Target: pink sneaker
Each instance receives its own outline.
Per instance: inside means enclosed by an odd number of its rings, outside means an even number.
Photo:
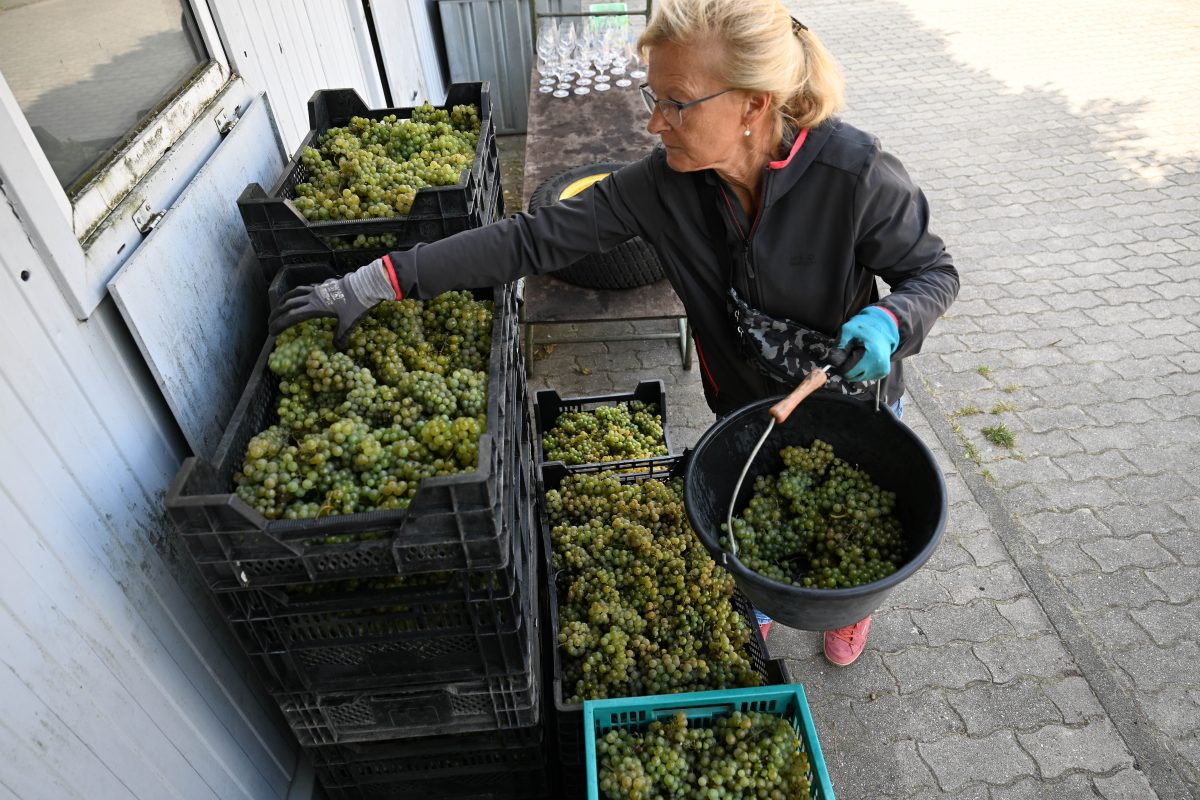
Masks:
[[[854,662],[861,654],[865,647],[867,636],[871,623],[871,617],[869,616],[854,624],[824,633],[824,652],[827,659],[836,666],[847,666]]]

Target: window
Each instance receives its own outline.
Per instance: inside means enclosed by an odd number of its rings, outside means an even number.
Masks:
[[[157,212],[168,208],[218,145],[232,115],[251,97],[249,88],[233,74],[208,3],[204,0],[0,0],[0,151],[5,197],[20,211],[29,237],[45,256],[57,282],[79,320],[86,319],[107,294],[107,282],[139,246]]]
[[[185,0],[0,0],[0,68],[62,187],[72,197],[189,81],[208,63],[209,57],[191,10]]]

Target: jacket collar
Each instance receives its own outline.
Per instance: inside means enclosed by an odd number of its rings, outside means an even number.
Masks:
[[[807,129],[794,141],[787,157],[781,160],[770,162],[766,168],[767,174],[764,187],[763,208],[770,206],[779,198],[792,189],[813,162],[840,123],[836,118],[830,118],[815,128]],[[714,186],[720,185],[720,179],[714,170],[704,170],[704,180]]]
[[[764,208],[774,204],[775,200],[789,192],[816,159],[838,125],[837,120],[830,118],[814,128],[803,131],[797,138],[788,156],[783,160],[770,162],[767,167],[767,174],[764,186],[763,204]]]

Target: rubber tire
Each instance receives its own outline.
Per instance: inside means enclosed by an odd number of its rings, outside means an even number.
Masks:
[[[639,237],[635,237],[602,254],[588,256],[566,268],[552,273],[554,277],[578,286],[599,289],[629,289],[651,284],[663,279],[665,275],[653,249]],[[550,178],[537,187],[529,201],[529,212],[558,202],[562,192],[575,182],[600,173],[611,173],[623,167],[626,163],[602,162],[570,168]]]

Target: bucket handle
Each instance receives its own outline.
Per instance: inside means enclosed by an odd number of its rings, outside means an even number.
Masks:
[[[732,522],[732,517],[737,498],[749,469],[777,422],[782,424],[803,400],[825,384],[830,366],[827,365],[820,369],[811,371],[792,392],[768,409],[770,418],[768,425],[747,459],[736,483],[730,501],[727,514],[726,529],[732,554],[737,557],[736,543]],[[728,553],[722,555],[723,564],[728,565]]]

